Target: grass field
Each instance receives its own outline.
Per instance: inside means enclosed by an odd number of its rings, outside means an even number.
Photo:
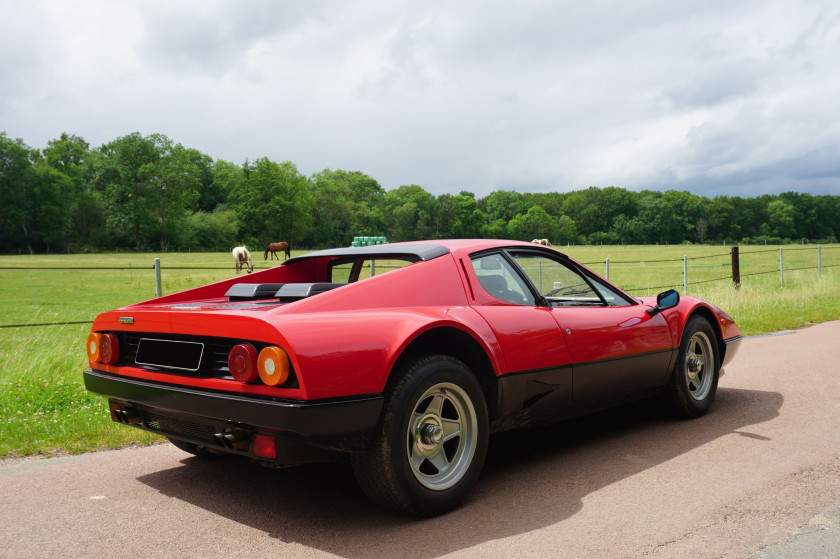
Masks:
[[[780,279],[778,247],[741,247],[741,287],[736,290],[731,281],[729,247],[676,246],[666,247],[561,247],[562,251],[605,276],[605,259],[610,258],[609,279],[636,295],[651,295],[673,286],[683,292],[683,255],[688,256],[688,294],[706,299],[730,313],[748,336],[840,318],[840,244],[822,247],[822,272],[817,276],[817,247],[784,246],[784,285]],[[111,423],[104,399],[84,391],[80,372],[88,365],[83,346],[90,324],[67,324],[58,326],[0,327],[0,456],[76,452],[158,442],[160,437]],[[163,294],[170,293],[231,277],[234,272],[229,253],[137,254],[124,253],[96,255],[0,256],[0,326],[81,322],[90,322],[99,312],[155,297],[154,256],[161,258]],[[257,255],[257,270],[268,267]]]

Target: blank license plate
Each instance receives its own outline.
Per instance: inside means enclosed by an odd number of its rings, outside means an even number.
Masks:
[[[198,371],[204,348],[204,343],[154,339],[148,338],[140,338],[138,346],[137,355],[135,360],[137,364],[191,371]]]

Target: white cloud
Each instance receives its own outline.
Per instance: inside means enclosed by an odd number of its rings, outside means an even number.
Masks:
[[[593,185],[686,190],[701,194],[752,195],[791,189],[816,193],[840,193],[840,104],[840,8],[828,1],[674,3],[661,0],[642,2],[440,2],[223,2],[0,2],[0,129],[39,148],[66,130],[99,145],[134,131],[161,133],[216,158],[238,162],[265,156],[277,161],[291,160],[307,175],[327,167],[366,171],[388,189],[413,182],[436,194],[468,189],[482,196],[497,188],[531,191],[569,190]]]

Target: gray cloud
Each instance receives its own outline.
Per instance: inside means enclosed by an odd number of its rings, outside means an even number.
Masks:
[[[139,15],[143,30],[143,39],[139,48],[152,68],[177,72],[219,74],[240,61],[247,51],[263,40],[295,30],[311,18],[317,16],[321,2],[293,3],[280,3],[263,0],[240,3],[163,3],[155,10],[141,11]]]
[[[304,2],[74,2],[0,2],[0,68],[0,129],[38,148],[64,131],[77,133],[97,145],[133,131],[159,132],[217,158],[236,162],[267,156],[278,161],[291,160],[307,175],[327,167],[366,171],[388,189],[414,182],[435,193],[470,190],[481,196],[499,188],[529,191],[564,191],[593,185],[688,190],[701,194],[752,195],[783,190],[840,193],[840,104],[840,57],[840,8],[827,0],[678,3],[655,0],[636,2],[508,2],[485,1],[375,2],[371,0]]]

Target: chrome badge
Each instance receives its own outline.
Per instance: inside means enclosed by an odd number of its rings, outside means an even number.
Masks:
[[[134,324],[134,317],[119,317],[119,322],[122,324]]]

